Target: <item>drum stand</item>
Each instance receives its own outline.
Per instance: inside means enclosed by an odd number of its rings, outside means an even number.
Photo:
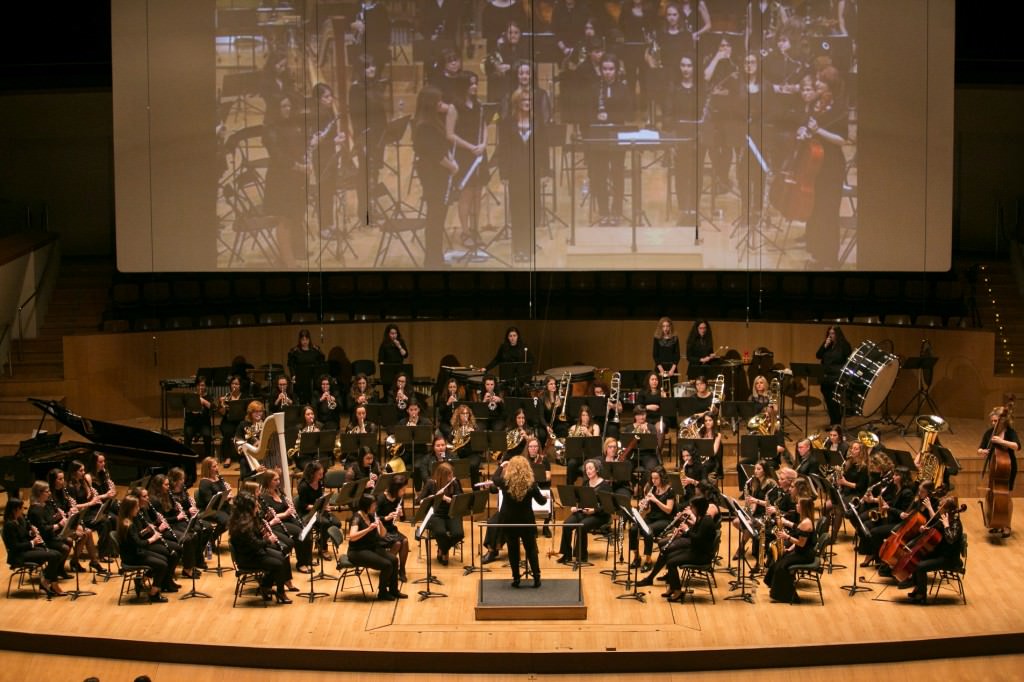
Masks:
[[[930,381],[925,381],[926,371],[929,377],[938,361],[938,357],[932,356],[909,357],[902,366],[903,369],[916,369],[918,373],[918,389],[898,413],[896,424],[901,427],[901,435],[906,435],[907,430],[912,426],[915,417],[922,414],[921,410],[926,404],[930,409],[929,414],[942,415],[930,395]],[[903,425],[899,420],[906,414],[908,409],[916,400],[916,404],[913,411],[909,413],[907,424]]]

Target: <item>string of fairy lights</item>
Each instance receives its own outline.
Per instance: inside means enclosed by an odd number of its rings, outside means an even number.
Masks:
[[[980,265],[980,271],[985,289],[993,310],[996,329],[996,353],[1002,355],[1008,365],[1010,375],[1015,375],[1015,366],[1009,342],[1000,312],[999,305],[992,288],[991,278],[987,270],[985,265]]]

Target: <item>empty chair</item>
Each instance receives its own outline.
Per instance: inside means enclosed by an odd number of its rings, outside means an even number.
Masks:
[[[921,315],[916,318],[915,324],[918,326],[931,327],[943,327],[943,322],[942,317],[937,315]]]
[[[228,326],[248,326],[256,324],[256,318],[251,314],[232,314],[228,320]]]
[[[911,323],[911,319],[909,315],[905,314],[891,314],[885,316],[884,321],[885,325],[904,326],[909,326]]]
[[[216,314],[201,315],[198,320],[198,326],[201,328],[213,328],[226,326],[227,321],[224,315]]]
[[[877,315],[862,315],[860,316],[854,316],[851,321],[855,324],[881,324],[881,318]]]
[[[269,325],[278,324],[284,324],[288,321],[285,313],[277,312],[271,312],[267,313],[261,313],[259,317],[259,324]]]
[[[191,317],[185,316],[176,316],[165,319],[163,325],[164,329],[176,330],[191,329],[193,326],[193,321]]]
[[[291,315],[291,322],[296,324],[303,323],[314,323],[318,321],[317,313],[313,312],[304,311],[302,312],[296,312]]]

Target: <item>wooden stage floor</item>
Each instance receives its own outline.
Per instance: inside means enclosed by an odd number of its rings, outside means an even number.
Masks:
[[[753,586],[753,604],[728,600],[730,574],[719,572],[716,605],[698,588],[696,603],[669,604],[659,597],[662,583],[647,589],[647,603],[617,599],[627,591],[600,573],[612,563],[604,560],[605,542],[592,539],[590,554],[596,565],[583,569],[582,585],[589,618],[585,621],[475,622],[478,575],[463,576],[461,560],[435,569],[447,597],[418,601],[415,584],[403,586],[410,599],[398,602],[365,601],[351,580],[338,603],[328,599],[265,608],[250,597],[231,609],[234,575],[204,574],[197,587],[214,598],[181,601],[173,594],[169,605],[116,605],[119,580],[86,587],[99,593],[71,603],[65,598],[48,601],[15,594],[0,607],[0,648],[16,651],[174,663],[181,662],[303,670],[359,670],[530,673],[710,670],[883,662],[1024,652],[1024,510],[1016,509],[1013,537],[992,539],[983,527],[978,503],[964,494],[968,510],[962,515],[969,540],[964,606],[953,591],[943,590],[935,603],[922,607],[903,602],[904,593],[866,569],[857,569],[871,590],[851,597],[840,586],[852,583],[854,559],[849,535],[844,531],[837,544],[836,563],[850,567],[822,577],[825,605],[819,605],[813,585],[804,586],[802,605],[771,604],[764,585]],[[958,435],[942,439],[960,456],[975,448],[978,423],[956,426]],[[544,579],[574,579],[573,571],[542,556]],[[425,565],[413,547],[408,572],[412,580],[425,576]],[[500,560],[483,579],[509,581],[509,568]],[[521,654],[502,658],[495,668],[494,651]],[[323,581],[316,588],[334,593],[334,581]],[[296,585],[308,589],[308,577],[296,573]],[[555,548],[552,540],[540,539],[542,551]],[[723,535],[722,556],[732,554]]]

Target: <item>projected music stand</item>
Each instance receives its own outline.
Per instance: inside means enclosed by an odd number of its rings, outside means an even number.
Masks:
[[[388,121],[386,128],[382,136],[381,144],[383,147],[394,146],[395,158],[399,160],[401,142],[413,116],[407,114]],[[383,166],[395,174],[397,191],[394,204],[392,208],[393,217],[404,218],[406,211],[414,213],[418,216],[422,215],[418,209],[403,201],[402,194],[402,182],[401,163],[396,163],[393,167],[384,160]]]
[[[751,156],[756,162],[753,166],[753,174],[757,175],[759,170],[763,180],[755,195],[760,196],[760,203],[752,226],[748,223],[746,236],[737,245],[737,257],[739,262],[743,262],[745,258],[755,254],[760,255],[765,247],[778,254],[780,263],[785,249],[767,233],[771,230],[778,233],[778,227],[772,224],[768,210],[770,189],[776,175],[769,166],[758,145],[748,133],[745,140]],[[748,198],[747,215],[751,214],[749,202],[755,192],[748,177],[744,179],[739,171],[740,181],[748,186],[740,189],[742,195],[745,189]],[[730,238],[734,237],[743,228],[743,211],[734,221]]]

